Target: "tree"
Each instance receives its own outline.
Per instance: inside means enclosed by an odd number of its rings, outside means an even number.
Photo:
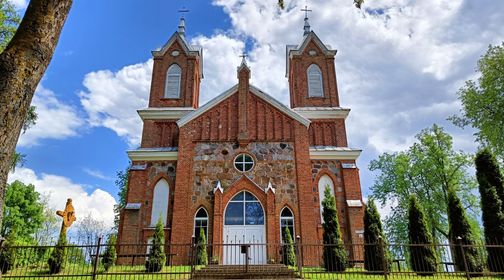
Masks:
[[[448,223],[446,212],[448,199],[447,195],[448,189],[453,188],[460,195],[464,208],[469,210],[468,216],[475,229],[479,228],[476,219],[479,213],[478,199],[474,194],[476,184],[473,177],[469,174],[468,170],[471,166],[472,159],[470,155],[454,151],[452,143],[452,137],[436,124],[431,127],[421,131],[416,137],[416,141],[408,150],[391,154],[387,153],[380,155],[378,159],[370,162],[369,170],[379,172],[371,189],[373,197],[382,205],[386,204],[393,205],[391,213],[384,219],[385,230],[390,241],[403,244],[408,242],[407,219],[410,195],[414,194],[426,212],[426,219],[435,242],[442,243],[448,239]]]
[[[104,253],[102,260],[102,263],[104,267],[105,271],[108,271],[110,267],[111,267],[116,264],[115,263],[117,258],[116,247],[117,236],[114,234],[110,234],[107,241],[107,246]]]
[[[6,46],[13,36],[16,31],[18,25],[20,21],[20,17],[16,12],[14,6],[7,0],[0,0],[0,54],[4,50]]]
[[[26,185],[19,181],[16,181],[8,185],[5,198],[4,213],[4,221],[3,221],[0,234],[3,236],[7,236],[13,228],[17,229],[16,235],[18,239],[27,241],[29,240],[33,240],[33,236],[41,227],[44,221],[44,208],[40,201],[40,194],[35,191],[35,187],[32,185]]]
[[[381,246],[385,244],[383,229],[379,214],[373,199],[370,199],[365,207],[364,218],[364,267],[367,271],[376,272],[384,272],[390,270],[390,260],[388,256],[388,250],[385,246]]]
[[[52,244],[57,237],[60,229],[61,223],[56,213],[56,209],[52,208],[49,204],[50,195],[42,195],[40,201],[40,202],[43,207],[43,215],[44,219],[40,228],[35,232],[34,237],[37,245],[46,246]]]
[[[472,80],[466,81],[465,85],[458,90],[459,99],[462,104],[461,116],[453,116],[449,118],[453,123],[461,127],[471,126],[478,130],[475,135],[480,143],[489,147],[500,159],[504,159],[504,96],[502,93],[504,90],[504,42],[499,46],[494,46],[490,45],[486,53],[480,59],[477,64],[477,72],[481,75],[476,81]]]
[[[340,228],[338,220],[338,215],[334,196],[330,192],[329,186],[326,186],[324,193],[324,198],[322,202],[323,212],[323,242],[324,246],[323,253],[324,266],[327,271],[344,271],[347,266],[347,256],[341,237]]]
[[[118,230],[121,210],[126,206],[126,199],[128,183],[129,169],[129,167],[123,171],[119,171],[116,173],[117,177],[117,178],[115,182],[116,187],[119,189],[118,194],[119,199],[117,204],[114,205],[114,211],[115,215],[114,220],[114,226],[115,230]]]
[[[206,237],[203,228],[200,228],[200,231],[196,249],[196,264],[201,265],[208,265],[207,245]]]
[[[105,225],[103,221],[101,221],[94,219],[90,212],[88,215],[77,224],[77,236],[79,244],[92,245],[97,244],[99,238],[104,236],[108,233],[108,229]],[[85,250],[86,256],[91,258],[91,257],[95,252],[95,247],[87,247],[83,250]]]
[[[410,252],[410,264],[413,271],[420,275],[433,275],[436,271],[437,262],[436,253],[433,244],[433,240],[429,230],[425,215],[415,196],[413,194],[410,199],[408,214],[408,223],[409,243],[411,244],[409,248]]]
[[[502,178],[496,160],[488,149],[482,149],[476,156],[475,162],[476,166],[476,176],[479,183],[479,190],[481,198],[482,216],[486,243],[492,245],[499,245],[504,244],[504,219],[503,202],[500,197],[497,185],[502,184]],[[500,272],[504,271],[504,262],[502,262],[502,256],[504,256],[504,248],[494,247],[487,247],[488,254],[487,261],[489,269],[494,272]]]
[[[145,265],[147,272],[158,272],[162,270],[164,265],[166,261],[166,256],[164,252],[164,226],[160,217],[156,225],[153,237],[152,242],[149,247],[149,251],[147,259]]]
[[[454,190],[450,189],[448,193],[448,212],[450,239],[452,244],[461,245],[463,246],[455,246],[454,253],[454,260],[457,267],[460,271],[468,271],[474,273],[479,273],[483,271],[483,266],[481,258],[476,247],[473,231],[461,202]]]
[[[289,229],[289,227],[286,227],[284,231],[284,238],[283,238],[285,243],[284,248],[284,264],[290,266],[295,266],[296,264],[296,256],[293,239]]]
[[[3,147],[0,151],[0,208],[3,208],[6,183],[8,173],[11,168],[12,160],[16,144],[29,110],[31,101],[36,88],[51,60],[65,22],[72,4],[72,0],[31,0],[27,8],[24,16],[15,34],[0,55],[0,147]],[[0,213],[0,223],[3,217]]]
[[[66,232],[62,230],[60,233],[58,241],[51,254],[48,260],[48,262],[49,270],[50,274],[55,274],[59,273],[63,270],[66,263],[67,257],[67,243]]]
[[[8,271],[13,267],[15,262],[16,252],[14,248],[11,247],[18,245],[17,242],[17,237],[16,228],[14,228],[7,237],[2,246],[3,246],[0,251],[0,268],[1,274],[5,274]]]

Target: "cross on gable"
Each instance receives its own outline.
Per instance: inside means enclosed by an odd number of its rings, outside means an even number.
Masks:
[[[247,58],[249,56],[244,52],[238,57],[241,57],[243,59]]]
[[[307,8],[309,7],[306,5],[304,9],[302,9],[300,10],[305,12],[305,18],[308,18],[308,12],[312,12],[312,10]]]
[[[186,15],[184,14],[190,12],[190,10],[185,8],[186,7],[183,7],[177,11],[180,13],[182,18]]]

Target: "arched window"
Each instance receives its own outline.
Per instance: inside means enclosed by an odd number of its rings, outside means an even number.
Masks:
[[[292,242],[294,242],[295,238],[294,223],[294,217],[292,211],[287,207],[286,207],[282,210],[280,218],[281,236],[282,243],[286,243],[287,242],[285,239],[286,234],[286,230],[289,229],[290,234],[292,238]]]
[[[164,97],[167,98],[180,98],[181,79],[182,71],[180,67],[176,64],[172,64],[169,68],[166,75],[166,80]]]
[[[164,226],[166,225],[167,215],[168,210],[169,192],[169,186],[166,180],[162,179],[156,184],[154,189],[154,193],[152,205],[151,219],[150,226],[154,227],[160,218]]]
[[[324,95],[323,84],[322,73],[319,67],[315,64],[311,64],[308,68],[307,70],[308,86],[308,93],[309,97],[323,97]]]
[[[208,215],[205,209],[204,208],[200,208],[196,213],[194,221],[194,231],[195,241],[198,242],[200,237],[200,232],[202,228],[206,238],[207,242],[208,240]]]
[[[231,201],[229,202],[225,212],[225,225],[264,225],[264,212],[262,207],[260,203],[255,196],[250,193],[246,191],[242,191],[233,197]]]
[[[323,175],[319,180],[318,185],[319,197],[320,213],[322,223],[323,221],[323,217],[322,215],[323,211],[322,202],[324,198],[324,194],[326,187],[329,187],[330,192],[333,197],[334,195],[334,184],[331,178],[327,175]]]

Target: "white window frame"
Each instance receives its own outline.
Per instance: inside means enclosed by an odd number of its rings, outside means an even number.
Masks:
[[[169,202],[169,197],[170,191],[168,182],[164,179],[160,179],[156,184],[154,188],[153,195],[151,213],[151,217],[150,226],[155,227],[158,220],[161,215],[162,218],[163,226],[166,226],[168,212]],[[158,203],[161,206],[157,207]],[[165,188],[167,189],[160,189]],[[160,208],[158,209],[155,208]]]
[[[166,77],[164,94],[164,98],[175,99],[176,99],[180,98],[181,86],[182,69],[181,68],[178,64],[172,64],[168,69],[166,73]],[[173,94],[170,92],[168,87],[170,79],[174,79],[176,81],[177,85],[177,89],[176,93]]]
[[[335,197],[334,187],[334,183],[332,179],[328,175],[324,175],[319,178],[318,184],[319,198],[319,207],[320,211],[321,223],[324,223],[323,218],[323,211],[322,202],[324,198],[324,194],[325,188],[328,184],[329,185],[330,191],[333,197]]]
[[[253,170],[255,166],[255,161],[253,157],[249,154],[245,153],[239,153],[234,159],[233,164],[236,170],[237,170],[240,172],[247,172]],[[251,162],[252,166],[250,169],[246,170],[245,169],[246,164],[250,164]],[[236,163],[243,165],[240,167],[242,167],[241,169],[237,168]],[[246,161],[246,156],[250,157],[251,159],[251,161]],[[242,160],[240,161],[238,161],[238,157],[241,157],[239,156],[243,156]]]
[[[280,239],[281,243],[283,243],[283,239],[282,224],[282,220],[291,220],[292,222],[292,230],[291,235],[293,239],[293,241],[294,243],[296,239],[295,230],[295,223],[294,212],[287,206],[285,206],[280,212]],[[292,216],[293,217],[282,216],[282,214],[285,209],[287,209],[291,212]]]
[[[193,231],[195,235],[195,240],[197,240],[198,236],[195,234],[199,234],[199,232],[196,232],[196,222],[198,221],[202,221],[206,220],[206,233],[207,243],[208,241],[208,234],[209,222],[209,218],[208,211],[203,207],[201,207],[195,212],[194,217]],[[200,210],[202,210],[205,212],[206,216],[207,217],[197,217],[197,213],[198,214]]]
[[[312,64],[308,67],[307,72],[308,96],[311,97],[324,97],[324,89],[322,73],[320,67],[316,64]],[[312,88],[311,83],[311,78],[316,79],[319,84],[320,90],[321,91],[318,91]]]

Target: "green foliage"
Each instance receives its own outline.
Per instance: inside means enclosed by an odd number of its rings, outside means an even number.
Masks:
[[[338,215],[334,196],[330,192],[329,186],[326,186],[324,193],[324,198],[322,202],[323,212],[323,241],[324,247],[323,254],[324,266],[327,271],[344,271],[347,266],[347,255],[341,237],[340,228],[338,220]]]
[[[504,244],[504,205],[501,199],[502,195],[502,176],[498,167],[495,159],[488,149],[482,149],[477,155],[475,160],[476,168],[476,176],[479,183],[479,188],[481,199],[482,217],[485,235],[486,244]],[[504,248],[492,247],[494,248],[487,248],[488,256],[487,263],[490,270],[494,272],[500,272],[504,271],[504,263],[500,260],[504,254]]]
[[[66,254],[67,258],[67,262],[68,264],[85,265],[86,263],[85,251],[83,248],[75,247],[67,247]],[[76,246],[76,244],[69,244],[72,245]]]
[[[7,186],[4,208],[4,217],[0,233],[3,236],[7,236],[13,228],[17,228],[17,240],[30,241],[33,239],[32,235],[38,230],[40,229],[44,220],[44,208],[40,201],[40,194],[36,192],[33,185],[26,185],[19,181],[15,181]]]
[[[367,271],[380,272],[390,271],[391,262],[388,250],[385,244],[383,229],[379,214],[373,199],[370,199],[367,204],[365,209],[364,216],[364,267]]]
[[[477,248],[472,246],[476,245],[473,232],[465,211],[460,200],[454,191],[450,189],[448,193],[448,215],[450,230],[450,239],[453,244],[461,244],[471,246],[467,247],[456,246],[454,252],[454,260],[457,267],[460,271],[465,271],[466,269],[471,272],[483,272],[483,264]]]
[[[62,231],[60,234],[58,241],[49,258],[48,261],[49,270],[50,274],[57,274],[64,270],[64,267],[66,263],[67,257],[67,243],[66,232]]]
[[[27,129],[36,124],[36,121],[38,117],[35,106],[30,106],[24,123],[23,122],[23,127],[22,132],[25,133]],[[18,167],[23,166],[26,161],[26,155],[21,153],[15,152],[11,163],[11,171],[14,172],[16,167]]]
[[[443,243],[448,237],[448,222],[446,214],[447,204],[447,192],[449,188],[454,188],[460,196],[472,224],[477,225],[476,218],[479,214],[478,199],[474,194],[476,184],[473,177],[469,174],[468,169],[473,164],[470,156],[461,152],[455,152],[452,143],[452,137],[436,124],[431,127],[421,131],[416,137],[416,141],[408,150],[391,154],[385,153],[370,163],[370,170],[379,172],[371,189],[372,195],[381,205],[394,203],[394,207],[384,222],[385,231],[389,240],[393,243],[408,243],[407,215],[410,195],[414,194],[426,212],[426,219],[435,242]],[[399,257],[404,257],[401,252],[393,252]]]
[[[484,145],[488,145],[491,149],[499,158],[504,159],[504,95],[502,94],[504,91],[504,42],[499,46],[494,46],[490,45],[487,51],[479,60],[477,66],[477,71],[480,75],[477,81],[470,80],[458,91],[459,99],[462,104],[462,116],[452,116],[450,119],[453,123],[461,127],[471,126],[479,130],[476,134],[478,141]]]
[[[201,265],[208,265],[207,245],[206,237],[203,228],[200,228],[200,231],[196,248],[196,264]]]
[[[115,205],[114,206],[115,217],[114,218],[114,225],[115,229],[118,229],[119,225],[120,215],[121,210],[125,207],[126,203],[126,199],[128,182],[129,171],[129,167],[123,171],[119,171],[116,173],[117,177],[117,178],[115,182],[116,187],[119,189],[118,194],[119,199],[117,204]]]
[[[15,171],[16,167],[22,167],[26,162],[26,156],[27,155],[16,152],[13,155],[13,157],[11,162],[10,171],[13,172]]]
[[[5,273],[13,268],[15,263],[16,257],[16,251],[11,247],[18,245],[17,242],[16,237],[17,239],[16,229],[14,228],[7,237],[3,244],[3,248],[0,249],[0,269],[2,274],[6,274]]]
[[[284,264],[288,265],[289,266],[295,266],[297,265],[295,248],[294,249],[294,244],[292,236],[288,227],[286,227],[284,231],[284,235],[283,239],[285,243],[283,251],[284,255]]]
[[[150,248],[148,256],[145,265],[147,272],[158,272],[162,270],[164,265],[166,261],[166,256],[164,252],[164,226],[160,217],[156,225],[153,237],[152,242],[149,247]]]
[[[102,260],[101,260],[104,267],[105,271],[108,271],[110,267],[111,267],[115,264],[117,257],[116,248],[117,238],[115,234],[110,234],[107,241],[107,246],[104,253]]]
[[[14,35],[20,22],[20,18],[15,10],[13,5],[7,0],[0,0],[0,53],[3,51]]]
[[[413,245],[409,247],[410,253],[410,266],[417,274],[426,275],[433,275],[436,270],[437,261],[436,254],[434,247],[432,246],[433,242],[428,226],[425,215],[420,205],[415,196],[411,195],[410,199],[408,213],[408,223],[409,243]],[[414,244],[420,244],[425,246],[414,246]]]

